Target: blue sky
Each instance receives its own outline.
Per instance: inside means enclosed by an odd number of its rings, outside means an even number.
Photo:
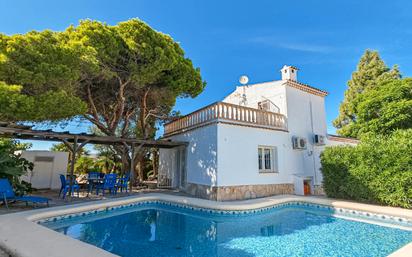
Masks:
[[[302,0],[290,1],[258,0],[254,1],[238,0],[225,1],[209,0],[177,0],[93,1],[82,0],[58,1],[11,1],[0,0],[0,32],[8,34],[23,33],[32,30],[62,30],[71,24],[77,24],[78,20],[88,18],[103,21],[112,24],[136,17],[141,19],[157,30],[171,35],[176,41],[180,42],[187,55],[202,72],[203,79],[208,82],[205,91],[195,99],[179,99],[175,108],[183,113],[187,113],[212,102],[220,100],[234,89],[240,75],[247,74],[251,83],[280,79],[279,69],[285,64],[293,65],[300,68],[298,80],[327,91],[331,94],[326,98],[326,107],[329,133],[335,133],[331,121],[337,116],[339,104],[346,88],[346,83],[365,49],[377,49],[389,67],[398,64],[404,76],[410,76],[410,67],[412,63],[412,28],[411,1],[360,1],[354,0],[338,1]],[[74,131],[85,131],[87,123],[64,128]],[[35,148],[48,148],[51,143],[36,143]]]

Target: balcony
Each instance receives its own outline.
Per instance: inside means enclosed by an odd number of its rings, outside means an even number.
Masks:
[[[285,116],[279,113],[269,112],[253,108],[247,107],[221,102],[217,102],[196,111],[164,125],[164,136],[168,136],[184,132],[189,130],[207,125],[213,123],[222,123],[234,125],[261,128],[266,129],[287,131],[287,121]]]

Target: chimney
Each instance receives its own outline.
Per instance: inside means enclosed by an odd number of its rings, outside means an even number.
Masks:
[[[294,67],[295,66],[290,66],[284,65],[282,69],[281,70],[281,79],[284,80],[290,80],[297,81],[297,74],[298,68]]]

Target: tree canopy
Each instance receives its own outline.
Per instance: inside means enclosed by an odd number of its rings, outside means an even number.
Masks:
[[[340,106],[339,115],[333,122],[334,126],[338,129],[337,133],[344,136],[354,137],[358,137],[360,127],[357,126],[359,111],[359,105],[362,100],[362,95],[366,93],[367,91],[372,90],[389,81],[400,79],[400,74],[397,66],[393,67],[392,69],[388,68],[379,55],[377,51],[366,50],[366,51],[359,61],[356,71],[352,73],[352,78],[348,82],[348,88],[345,93],[344,99]]]
[[[62,90],[53,92],[52,90],[35,96],[27,95],[22,92],[22,86],[14,85],[9,85],[2,81],[0,81],[0,121],[14,122],[17,121],[57,121],[71,117],[85,112],[86,108],[86,104],[81,99],[76,97],[72,97]]]
[[[371,132],[378,134],[389,134],[398,129],[405,129],[412,128],[412,78],[406,78],[399,80],[395,80],[387,82],[381,82],[378,87],[373,88],[361,96],[357,110],[358,110],[357,121],[355,127],[359,135]]]
[[[119,133],[126,133],[132,116],[143,114],[142,117],[168,114],[173,106],[177,97],[196,96],[203,90],[205,83],[201,81],[200,70],[194,68],[191,61],[185,57],[180,45],[169,36],[154,30],[137,18],[112,26],[100,22],[88,20],[81,21],[78,26],[71,26],[62,32],[45,31],[39,32],[34,31],[21,35],[0,35],[0,80],[3,80],[2,91],[14,91],[17,97],[23,94],[26,98],[39,97],[54,93],[46,99],[56,99],[61,105],[68,101],[70,106],[75,107],[73,111],[52,117],[54,119],[75,114],[82,114],[106,134],[115,134],[120,123],[123,129]],[[39,120],[43,118],[38,111],[14,117],[18,120]],[[11,118],[12,110],[4,110],[4,117]],[[87,105],[84,113],[81,107],[85,106],[78,102],[79,98]],[[27,101],[18,99],[23,103]],[[26,105],[31,107],[29,101]]]
[[[98,130],[109,136],[149,138],[154,137],[156,123],[169,117],[177,97],[194,97],[203,91],[205,84],[201,79],[200,70],[194,67],[190,59],[186,58],[183,49],[170,36],[156,31],[145,23],[137,19],[132,19],[115,25],[89,20],[80,21],[79,26],[71,26],[61,32],[45,31],[14,35],[0,35],[0,80],[4,82],[0,91],[13,90],[16,98],[20,103],[13,106],[26,106],[20,110],[16,107],[0,109],[0,118],[10,120],[56,120],[80,115],[91,122]],[[128,150],[121,146],[116,149],[124,158],[128,158]],[[2,99],[0,92],[0,104],[7,105],[12,100]],[[19,110],[22,114],[16,115]]]
[[[0,33],[0,120],[5,121],[41,121],[50,120],[55,121],[71,117],[75,115],[84,113],[86,110],[86,106],[81,99],[74,95],[73,78],[77,76],[76,69],[71,69],[70,66],[75,64],[75,56],[72,54],[59,43],[56,33],[49,31],[42,32],[30,32],[24,35],[5,36]]]

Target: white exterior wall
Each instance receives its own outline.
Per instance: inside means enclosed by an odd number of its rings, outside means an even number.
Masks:
[[[290,162],[289,158],[292,146],[287,132],[278,131],[241,126],[237,126],[225,124],[218,124],[218,186],[250,185],[265,184],[271,184],[292,183],[293,181],[290,175],[294,173],[296,169],[295,164]],[[277,165],[279,173],[259,173],[258,166],[258,146],[276,146],[278,159]]]
[[[32,188],[43,189],[60,189],[61,185],[59,175],[61,174],[66,175],[67,171],[69,153],[65,152],[38,151],[22,151],[21,156],[34,164],[33,171],[29,171],[27,175],[21,177],[22,180],[32,183]],[[43,161],[46,159],[41,160],[42,157],[46,157],[50,159],[50,161]]]
[[[293,136],[296,136],[306,138],[307,142],[307,149],[303,150],[295,150],[291,153],[289,161],[298,164],[296,168],[296,174],[313,177],[314,185],[321,185],[321,180],[320,161],[319,156],[324,147],[314,145],[313,140],[313,136],[316,134],[322,135],[326,138],[327,134],[326,115],[324,101],[323,97],[308,93],[292,87],[287,87],[286,90],[287,103],[288,121],[288,128],[291,142]]]
[[[314,95],[292,87],[286,87],[287,106],[288,128],[291,133],[300,136],[308,137],[308,138],[314,134],[318,134],[326,136],[327,133],[326,116],[324,101],[323,97]],[[312,124],[311,120],[313,120],[313,133],[312,130]]]
[[[266,131],[261,141],[268,143],[258,143],[262,145],[277,146],[281,141],[285,146],[278,149],[279,158],[283,150],[287,156],[283,161],[286,164],[281,167],[286,173],[289,179],[281,179],[281,175],[278,176],[277,183],[286,183],[286,180],[292,184],[293,179],[292,175],[297,174],[313,177],[314,184],[318,186],[321,182],[320,178],[320,166],[319,155],[322,149],[318,146],[313,146],[313,137],[315,133],[326,137],[327,131],[325,106],[323,97],[314,95],[292,87],[284,85],[285,81],[276,81],[272,82],[257,84],[246,87],[247,107],[258,108],[257,103],[266,99],[270,100],[280,108],[280,113],[284,114],[287,118],[289,133],[281,133],[281,139],[277,138],[277,142],[273,140],[272,134],[280,132]],[[306,138],[308,145],[307,150],[293,150],[291,144],[293,136],[298,136]],[[235,91],[224,99],[224,102],[239,104],[243,92],[243,87],[238,87]],[[252,150],[247,150],[243,147],[250,147],[251,145],[237,148],[248,152],[251,163],[251,168],[257,169],[257,146]],[[246,135],[245,133],[244,137],[251,141],[262,136],[260,129],[253,129]],[[220,134],[222,126],[219,126],[219,139],[218,144],[219,152],[227,156],[231,155],[220,147],[224,143]],[[228,135],[239,133],[246,128],[231,126]],[[263,184],[260,175],[247,184]],[[226,180],[220,181],[220,173],[218,176],[219,185],[229,185]],[[222,170],[223,166],[219,165],[218,170]],[[221,156],[219,156],[219,164]]]
[[[217,186],[217,124],[212,124],[207,126],[199,128],[180,134],[169,137],[167,138],[175,141],[188,142],[186,157],[187,167],[186,165],[187,175],[186,180],[188,183],[192,183],[211,186]],[[176,174],[176,172],[171,169],[176,169],[176,149],[160,149],[160,155],[159,174]]]

